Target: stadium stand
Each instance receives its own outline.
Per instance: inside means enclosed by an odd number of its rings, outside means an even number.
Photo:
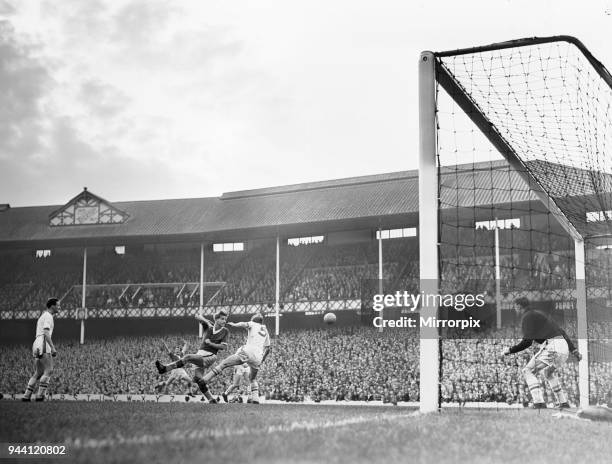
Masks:
[[[120,255],[110,252],[93,255],[88,264],[88,284],[178,283],[174,289],[151,289],[119,298],[122,289],[93,288],[88,291],[88,306],[105,308],[129,306],[166,307],[193,306],[198,304],[200,294],[178,296],[179,283],[199,281],[198,252],[169,253],[158,250],[154,252],[142,252],[135,255]],[[281,293],[285,301],[302,301],[359,298],[361,280],[378,278],[376,243],[327,246],[315,245],[308,247],[286,247],[282,262],[284,278]],[[44,258],[24,257],[14,266],[22,270],[14,282],[2,285],[0,290],[5,297],[3,304],[4,309],[37,309],[37,302],[44,300],[45,295],[67,295],[64,306],[70,309],[80,307],[81,264],[79,254]],[[225,288],[209,303],[218,305],[266,303],[274,300],[274,249],[265,245],[241,254],[206,253],[206,280],[228,282]],[[384,275],[387,279],[396,280],[400,271],[408,272],[407,265],[413,264],[416,243],[415,239],[398,239],[386,246]],[[409,270],[416,270],[414,264]]]
[[[202,298],[210,311],[220,304],[245,313],[247,304],[271,308],[275,301],[276,234],[280,239],[280,304],[283,311],[305,312],[314,304],[317,315],[335,300],[358,302],[356,306],[339,308],[359,312],[363,280],[378,278],[378,230],[417,226],[417,172],[404,172],[223,194],[220,198],[110,203],[86,190],[62,206],[6,209],[0,213],[0,315],[5,319],[33,319],[48,295],[59,296],[67,313],[58,318],[58,328],[82,306],[83,250],[87,245],[87,309],[110,310],[86,321],[93,326],[98,317],[112,318],[114,309],[195,309],[200,306],[199,280],[226,284],[205,294]],[[314,331],[309,324],[282,331],[274,342],[275,348],[261,371],[261,390],[269,398],[291,401],[349,400],[418,401],[418,337],[403,331],[376,331],[356,326]],[[59,357],[52,388],[55,393],[153,393],[159,378],[152,367],[162,341],[178,335],[138,335],[122,337],[92,337],[83,345],[58,339]],[[506,313],[514,295],[528,293],[535,303],[552,307],[568,298],[562,293],[574,287],[573,244],[559,233],[514,227],[500,231],[501,292]],[[519,370],[524,355],[501,362],[496,359],[502,340],[517,336],[491,330],[489,340],[443,340],[441,399],[447,402],[494,401],[525,403],[527,397]],[[590,359],[591,401],[602,403],[611,401],[610,326],[611,252],[590,248],[587,269],[587,284],[598,289],[599,318],[589,321],[589,336],[598,343]],[[456,243],[476,243],[471,252],[457,251],[459,266],[443,266],[441,279],[449,293],[485,291],[489,297],[495,293],[494,242],[492,231],[471,226],[454,231]],[[383,240],[383,276],[391,288],[419,292],[418,240],[414,236]],[[28,339],[16,344],[0,344],[0,365],[7,373],[0,381],[0,393],[20,392],[30,374]],[[573,402],[577,396],[576,365],[569,363],[562,375]],[[238,241],[244,246],[238,251],[216,252],[213,244]],[[322,234],[323,239],[292,247],[288,238]],[[83,225],[76,224],[79,208],[95,208],[100,210],[99,217],[83,216]],[[151,312],[148,317],[183,317],[188,314],[167,312],[160,316]],[[200,276],[201,243],[204,247],[204,276]],[[573,322],[570,309],[563,315],[570,326]],[[118,253],[114,246],[125,244],[124,253]],[[240,337],[232,337],[232,351]],[[194,335],[185,335],[195,347]]]
[[[197,306],[200,294],[179,293],[181,283],[199,281],[198,252],[166,252],[159,249],[131,255],[116,255],[113,251],[92,256],[88,266],[88,284],[176,283],[175,288],[153,289],[121,296],[121,289],[89,289],[87,307],[174,307]],[[346,299],[359,299],[362,279],[377,279],[378,271],[376,241],[366,243],[331,245],[313,245],[306,247],[285,247],[281,256],[281,302]],[[0,289],[2,309],[36,309],[46,295],[66,295],[64,306],[71,309],[80,307],[81,264],[79,254],[42,258],[22,257],[6,267],[19,270],[10,281],[6,270]],[[206,253],[206,280],[227,282],[226,287],[208,304],[221,305],[266,303],[274,301],[274,251],[272,246],[263,245],[242,253]],[[558,258],[568,253],[567,243],[561,243],[545,252],[501,257],[502,291],[571,288],[574,261]],[[418,260],[415,239],[396,239],[384,244],[384,278],[396,285],[415,287],[418,282]],[[448,266],[443,268],[444,281],[450,291],[474,291],[472,283],[488,282],[487,291],[494,292],[494,262],[490,256],[467,256],[462,259],[463,266]],[[611,254],[599,249],[587,268],[587,280],[593,285],[610,286],[609,267]],[[523,231],[508,231],[509,240],[520,242]],[[486,234],[483,239],[489,239],[491,234]]]
[[[380,333],[370,328],[358,327],[346,327],[320,330],[287,330],[275,339],[272,353],[263,365],[259,376],[261,393],[267,398],[288,401],[314,400],[362,401],[381,400],[390,402],[418,401],[418,338],[416,334],[390,330]],[[197,347],[197,339],[191,334],[173,334],[168,336],[122,337],[92,340],[82,347],[72,342],[57,342],[60,355],[53,378],[51,391],[58,394],[98,393],[103,394],[155,394],[155,385],[161,380],[154,368],[152,361],[165,356],[160,348],[163,341],[172,347],[180,344],[179,340],[186,339],[192,348]],[[458,403],[490,401],[527,404],[529,396],[520,370],[530,355],[528,351],[517,357],[498,360],[499,349],[510,344],[512,340],[501,338],[507,334],[491,332],[486,339],[444,340],[446,372],[442,387],[442,401]],[[0,369],[7,374],[0,381],[0,393],[20,392],[30,375],[31,366],[22,360],[29,358],[29,347],[21,345],[1,346]],[[592,367],[591,400],[599,404],[612,404],[612,362],[595,362]],[[561,377],[571,400],[575,405],[578,398],[577,365],[571,362],[564,367]],[[220,392],[232,379],[228,372],[213,383],[213,390]],[[242,341],[242,333],[233,333],[228,353],[233,352]],[[171,393],[183,394],[185,390],[175,386]]]

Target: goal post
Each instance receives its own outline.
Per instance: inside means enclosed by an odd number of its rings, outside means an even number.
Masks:
[[[583,240],[575,239],[575,246],[576,286],[576,297],[578,349],[582,355],[582,359],[579,363],[579,388],[580,396],[579,400],[581,408],[589,405],[589,373],[588,364],[589,358],[587,324],[587,296],[586,281],[585,258],[585,245]]]
[[[438,172],[437,163],[435,99],[436,95],[435,80],[435,64],[433,52],[423,52],[421,56],[419,66],[419,124],[420,130],[419,145],[419,267],[421,292],[436,294],[439,286],[438,255]],[[420,327],[420,356],[419,360],[420,376],[420,411],[431,412],[439,408],[439,335],[436,327]],[[420,310],[423,317],[436,316],[439,308],[426,302]]]
[[[578,39],[566,36],[530,38],[444,52],[422,52],[419,63],[419,239],[421,292],[456,291],[479,287],[495,305],[497,336],[515,338],[499,328],[504,308],[508,320],[512,298],[526,295],[557,318],[574,319],[577,326],[574,334],[583,357],[577,368],[580,406],[589,405],[588,300],[587,263],[584,241],[603,235],[612,236],[612,76]],[[440,407],[445,353],[437,332],[421,328],[420,355],[420,408],[425,413]],[[477,349],[472,348],[470,371],[480,371]],[[424,306],[421,314],[436,315],[437,308]],[[510,395],[500,384],[494,387],[501,398]],[[495,228],[495,242],[482,231]],[[448,381],[447,389],[457,389],[454,381]],[[488,370],[501,368],[492,362]],[[569,304],[573,315],[564,314]],[[609,285],[606,296],[612,296]],[[466,392],[459,386],[460,396]]]

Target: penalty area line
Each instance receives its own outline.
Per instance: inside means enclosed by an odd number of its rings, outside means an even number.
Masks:
[[[71,449],[96,449],[126,445],[149,445],[159,443],[197,441],[207,439],[223,439],[249,435],[269,435],[281,433],[289,433],[297,431],[312,431],[356,425],[374,422],[386,422],[415,417],[413,414],[403,414],[363,416],[338,420],[316,421],[296,421],[286,424],[273,425],[261,428],[251,428],[245,427],[202,430],[175,430],[165,434],[146,434],[130,436],[118,435],[101,439],[89,438],[69,438],[63,443]]]

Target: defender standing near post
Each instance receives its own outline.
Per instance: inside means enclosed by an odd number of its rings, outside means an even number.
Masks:
[[[548,316],[542,312],[529,308],[529,300],[525,297],[520,297],[515,300],[515,309],[518,314],[522,314],[521,323],[523,338],[519,343],[505,350],[503,356],[520,352],[532,345],[534,341],[542,345],[540,349],[531,359],[523,369],[523,374],[531,394],[534,408],[539,409],[546,408],[542,388],[537,375],[542,372],[554,393],[560,408],[569,408],[567,397],[556,372],[566,361],[570,351],[579,362],[582,357],[564,330]]]
[[[37,383],[39,383],[39,389],[35,399],[37,401],[43,401],[48,388],[50,377],[53,370],[53,358],[58,354],[51,339],[54,327],[53,315],[60,309],[59,299],[55,298],[49,298],[46,304],[46,308],[38,319],[36,329],[36,337],[32,347],[32,351],[34,358],[34,373],[28,382],[22,401],[30,401],[32,394]]]

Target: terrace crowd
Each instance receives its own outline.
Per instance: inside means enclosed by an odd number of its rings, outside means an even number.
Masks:
[[[347,327],[318,330],[291,330],[281,333],[273,342],[273,350],[262,366],[259,376],[261,394],[267,398],[286,401],[357,400],[365,401],[378,400],[390,402],[419,400],[419,344],[416,332],[388,330],[381,333],[371,328]],[[182,344],[184,338],[193,350],[197,349],[197,337],[187,334],[163,336],[131,337],[91,340],[84,345],[56,341],[58,355],[50,389],[51,393],[66,394],[90,393],[109,394],[155,394],[155,386],[164,378],[156,373],[153,363],[155,359],[167,360],[161,348],[163,341],[170,347]],[[517,340],[504,330],[489,332],[486,339],[445,339],[442,345],[443,361],[442,365],[441,392],[443,400],[449,402],[487,401],[527,404],[529,397],[520,369],[526,363],[531,351],[499,360],[499,352]],[[4,374],[0,380],[0,393],[21,393],[32,370],[30,347],[25,345],[0,346],[0,367]],[[600,404],[612,404],[612,362],[591,362],[590,367],[591,401]],[[577,364],[569,361],[561,371],[561,377],[572,403],[576,404],[578,399]],[[231,371],[215,379],[212,390],[220,393],[231,380]],[[232,353],[243,340],[243,334],[233,329],[228,353]],[[185,393],[178,386],[172,393]],[[553,400],[547,387],[548,401]]]
[[[86,307],[91,308],[142,308],[199,306],[200,302],[200,249],[150,249],[130,250],[129,246],[126,254],[118,255],[112,250],[93,253],[88,258]],[[364,279],[378,279],[378,243],[372,240],[348,244],[329,245],[285,246],[280,250],[280,303],[325,300],[360,299]],[[50,294],[60,297],[65,308],[74,309],[82,306],[82,257],[77,251],[54,254],[45,258],[8,254],[0,257],[0,310],[37,310]],[[540,289],[574,288],[573,252],[566,238],[506,229],[500,238],[501,291]],[[209,282],[226,282],[223,287],[208,286],[202,298],[206,305],[219,305],[272,303],[275,299],[275,244],[265,243],[246,251],[218,253],[207,250],[204,259],[204,281]],[[448,241],[441,244],[442,281],[446,292],[495,292],[495,266],[491,230],[462,231],[452,244]],[[414,237],[383,241],[383,276],[391,287],[419,291],[418,241]],[[612,289],[611,254],[606,250],[589,250],[587,262],[587,285]]]

